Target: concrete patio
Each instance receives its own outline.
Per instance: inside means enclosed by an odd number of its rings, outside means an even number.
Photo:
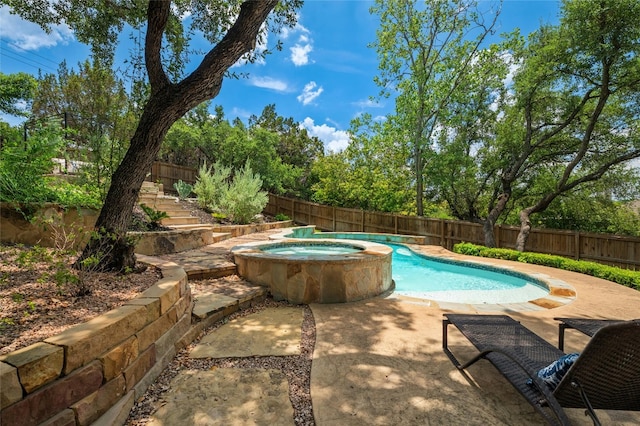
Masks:
[[[496,313],[481,306],[449,304],[445,306],[390,296],[343,304],[314,304],[310,306],[315,320],[316,338],[311,377],[311,394],[316,425],[500,425],[531,425],[544,424],[543,420],[533,409],[487,361],[482,361],[470,368],[466,377],[456,369],[442,350],[442,315],[447,312]],[[553,317],[578,317],[632,319],[640,317],[640,292],[614,283],[584,275],[538,266],[483,258],[486,263],[510,267],[526,273],[543,274],[566,283],[575,289],[577,296],[572,302],[555,308],[530,311],[507,307],[498,312],[511,316],[550,342],[557,343],[559,327]],[[251,240],[268,239],[268,232],[223,241],[196,251],[169,255],[165,258],[184,266],[187,271],[202,276],[219,266],[229,268],[229,259],[225,255],[231,246]],[[274,408],[251,406],[251,417],[234,416],[254,398],[252,392],[242,391],[246,398],[237,397],[213,400],[208,404],[227,406],[219,409],[231,415],[230,424],[293,424],[290,409],[282,408],[280,418],[274,421]],[[191,410],[189,392],[202,392],[202,387],[180,386],[183,414],[156,419],[153,424],[171,425],[186,424],[220,424]],[[640,425],[640,413],[597,410],[603,424]],[[246,372],[249,376],[224,379],[218,374],[210,374],[210,380],[221,380],[213,386],[218,394],[240,389],[239,383],[256,382],[255,372]],[[469,359],[475,352],[474,348],[454,329],[450,329],[449,345],[459,359]],[[589,339],[576,332],[568,331],[565,352],[580,351]],[[567,409],[569,416],[578,426],[592,423],[579,409]],[[282,381],[267,375],[262,383],[265,387],[273,386],[272,394],[282,393]],[[219,345],[246,345],[235,336]],[[299,327],[299,318],[292,316],[290,327]],[[448,256],[468,260],[479,260],[446,252]],[[265,333],[279,328],[271,325],[264,328]],[[268,346],[273,341],[264,336]],[[212,333],[223,333],[218,329]]]

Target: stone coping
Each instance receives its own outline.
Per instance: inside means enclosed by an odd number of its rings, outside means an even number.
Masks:
[[[371,256],[388,256],[393,250],[385,245],[370,241],[342,239],[338,242],[329,243],[339,246],[348,246],[362,249],[358,252],[336,255],[329,254],[325,255],[299,256],[292,257],[295,261],[303,263],[307,262],[324,261],[329,261],[339,263],[349,263],[357,258]],[[275,241],[258,241],[245,243],[232,247],[231,252],[234,256],[238,255],[248,257],[257,257],[273,259],[283,259],[283,255],[275,254],[262,250],[271,246],[280,246],[284,244],[301,245],[319,245],[328,243],[311,238],[276,238]]]
[[[0,357],[0,380],[2,384],[0,391],[0,424],[38,425],[43,424],[86,425],[96,422],[105,424],[124,423],[136,398],[140,397],[180,349],[190,342],[183,337],[189,333],[191,322],[192,298],[185,271],[176,264],[159,264],[163,277],[152,286],[133,299],[121,306],[42,341]]]
[[[273,229],[284,228],[290,229],[294,222],[290,220],[288,221],[269,222],[243,225],[212,225],[212,231],[218,233],[229,233],[233,237],[237,237],[254,233],[259,233]]]

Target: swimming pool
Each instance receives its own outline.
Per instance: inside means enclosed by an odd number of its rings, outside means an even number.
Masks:
[[[395,293],[401,295],[417,298],[456,303],[481,304],[520,303],[545,297],[549,294],[549,289],[532,278],[526,275],[513,272],[465,265],[460,262],[447,262],[419,255],[402,245],[386,244],[393,249],[392,258],[392,274],[395,284]]]

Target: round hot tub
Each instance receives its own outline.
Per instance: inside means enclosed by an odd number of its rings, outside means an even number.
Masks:
[[[380,295],[392,288],[391,261],[392,251],[390,247],[372,242],[343,240],[339,241],[321,241],[317,239],[297,239],[269,242],[254,242],[233,247],[232,251],[239,275],[252,282],[269,288],[275,300],[287,300],[292,303],[300,304],[319,303],[338,303],[356,301]]]

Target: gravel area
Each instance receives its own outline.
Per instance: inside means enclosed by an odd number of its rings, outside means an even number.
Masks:
[[[303,312],[303,318],[301,340],[301,354],[294,356],[277,356],[207,359],[192,359],[187,356],[204,335],[214,331],[232,319],[258,312],[268,307],[289,307],[294,305],[283,302],[276,302],[269,298],[264,301],[250,308],[235,313],[219,321],[200,335],[191,345],[179,352],[170,364],[147,390],[143,397],[137,400],[125,424],[131,426],[145,425],[150,421],[150,417],[162,403],[162,396],[168,389],[171,381],[181,370],[209,370],[214,367],[250,369],[254,368],[269,369],[279,369],[287,376],[289,384],[289,395],[294,411],[294,424],[299,425],[315,425],[311,400],[310,387],[311,364],[315,342],[315,324],[311,310],[307,305],[302,306]],[[195,282],[193,288],[198,288],[199,283]],[[197,290],[193,295],[197,298]]]

